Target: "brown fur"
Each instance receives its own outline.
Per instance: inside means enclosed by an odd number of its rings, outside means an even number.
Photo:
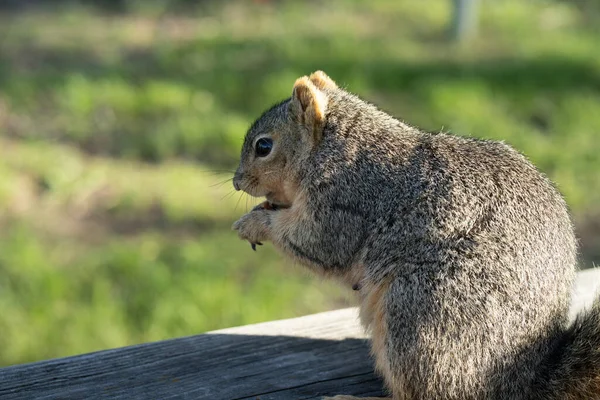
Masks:
[[[336,89],[337,87],[336,83],[328,76],[322,71],[316,71],[309,76],[309,78],[314,85],[319,89],[323,90],[324,89]]]
[[[386,297],[390,283],[388,280],[377,285],[371,283],[367,283],[359,289],[360,305],[360,314],[361,322],[371,333],[371,351],[375,359],[376,370],[382,375],[388,387],[394,387],[393,380],[393,376],[391,372],[391,367],[387,352],[388,340],[388,323],[386,320]]]
[[[313,83],[308,77],[304,77],[297,79],[294,85],[292,99],[292,107],[298,120],[304,125],[311,130],[315,143],[320,142],[322,128],[324,123],[327,104],[327,98]]]
[[[600,372],[597,376],[579,384],[574,386],[567,395],[569,400],[581,400],[600,399]]]

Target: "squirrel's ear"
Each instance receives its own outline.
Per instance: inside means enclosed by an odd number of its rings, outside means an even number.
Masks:
[[[291,111],[296,119],[302,124],[306,126],[313,135],[314,143],[318,143],[321,139],[322,135],[322,131],[325,124],[325,114],[328,100],[326,95],[315,86],[308,77],[304,77],[297,79],[294,85],[291,101]]]
[[[311,74],[309,78],[312,83],[319,89],[333,89],[337,88],[336,83],[327,75],[323,71],[319,70]]]

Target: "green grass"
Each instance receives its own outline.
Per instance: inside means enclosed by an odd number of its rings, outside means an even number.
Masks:
[[[0,14],[0,331],[0,366],[197,333],[212,329],[304,314],[347,304],[344,293],[333,284],[321,282],[277,255],[268,244],[255,253],[228,228],[254,201],[232,195],[230,179],[245,130],[264,108],[289,95],[295,78],[322,68],[336,81],[402,119],[427,129],[504,140],[522,151],[558,183],[574,213],[582,239],[585,264],[600,261],[600,155],[600,67],[598,10],[587,2],[530,1],[507,0],[483,2],[479,37],[461,46],[445,40],[451,2],[445,0],[409,1],[243,2],[210,2],[177,12],[143,2],[127,2],[126,12],[110,13],[73,5]]]
[[[229,177],[210,173],[198,165],[176,161],[153,165],[100,157],[86,157],[70,146],[0,140],[4,180],[0,192],[4,213],[0,238],[0,343],[2,364],[9,364],[197,333],[208,330],[318,311],[341,301],[340,289],[316,282],[298,268],[284,262],[266,245],[255,253],[229,229],[232,220],[247,209],[246,200],[231,196],[231,188],[213,184]]]

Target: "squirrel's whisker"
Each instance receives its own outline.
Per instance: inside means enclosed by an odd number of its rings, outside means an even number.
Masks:
[[[243,196],[243,193],[240,193],[238,200],[236,203],[235,207],[234,208],[234,212],[237,211],[237,207],[238,207],[241,200]]]
[[[232,190],[229,192],[220,199],[222,201],[233,196],[236,192],[234,189],[230,189]]]
[[[234,178],[229,178],[227,179],[211,185],[208,187],[220,187],[226,183],[232,181],[233,179]]]

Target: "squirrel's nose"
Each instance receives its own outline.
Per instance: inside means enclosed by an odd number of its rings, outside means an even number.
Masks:
[[[238,191],[241,189],[240,186],[240,182],[242,178],[242,173],[241,173],[238,171],[236,171],[233,178],[233,185],[236,191]]]

